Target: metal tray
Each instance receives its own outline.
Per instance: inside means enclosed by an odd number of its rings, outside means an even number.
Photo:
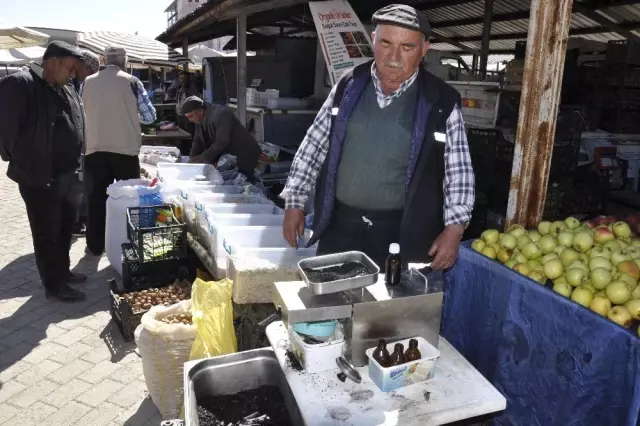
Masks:
[[[348,290],[363,288],[376,283],[380,272],[379,267],[364,253],[357,251],[348,252],[319,256],[304,259],[298,262],[298,266],[303,280],[314,295],[322,295],[335,293]],[[359,262],[375,273],[373,273],[353,278],[319,283],[310,281],[303,268],[317,269],[329,267],[343,264],[348,262]]]

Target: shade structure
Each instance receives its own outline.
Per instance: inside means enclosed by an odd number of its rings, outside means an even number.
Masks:
[[[32,47],[5,49],[0,49],[0,64],[5,65],[19,65],[28,63],[34,60],[41,59],[46,49],[40,46],[32,46]]]
[[[135,35],[105,31],[98,31],[94,32],[87,32],[78,34],[78,45],[97,54],[102,55],[106,47],[111,46],[118,46],[126,49],[128,57],[130,63],[152,66],[160,66],[173,67],[182,62],[187,62],[190,60],[175,50],[170,48],[166,45],[153,39]]]
[[[43,45],[48,41],[49,35],[23,27],[17,26],[6,26],[0,23],[0,49],[6,49],[19,48]]]

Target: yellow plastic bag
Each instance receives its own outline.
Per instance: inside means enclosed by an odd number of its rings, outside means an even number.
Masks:
[[[190,360],[200,359],[237,352],[237,344],[233,322],[233,311],[232,300],[233,282],[227,278],[220,281],[204,281],[197,277],[192,288],[192,320],[196,327],[196,337],[190,353]]]

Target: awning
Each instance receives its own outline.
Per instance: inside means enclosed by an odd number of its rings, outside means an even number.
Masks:
[[[46,43],[49,39],[49,35],[23,27],[17,26],[5,26],[0,24],[0,49],[8,49],[25,47],[38,46]]]
[[[187,62],[190,60],[175,50],[170,48],[166,45],[153,39],[135,35],[103,31],[80,33],[78,36],[78,45],[97,54],[102,55],[106,47],[111,46],[117,46],[125,48],[128,56],[129,62],[134,63],[152,66],[154,65],[159,66],[174,67],[182,62]]]
[[[31,47],[7,49],[0,49],[0,64],[7,64],[16,65],[25,64],[42,57],[46,49],[44,47],[36,46]]]

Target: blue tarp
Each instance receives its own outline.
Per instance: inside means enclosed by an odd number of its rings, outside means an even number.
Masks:
[[[639,425],[640,397],[640,338],[602,317],[466,247],[461,247],[458,263],[447,275],[442,320],[442,335],[462,353],[507,399],[507,409],[494,418],[493,425],[534,426],[634,426]]]

